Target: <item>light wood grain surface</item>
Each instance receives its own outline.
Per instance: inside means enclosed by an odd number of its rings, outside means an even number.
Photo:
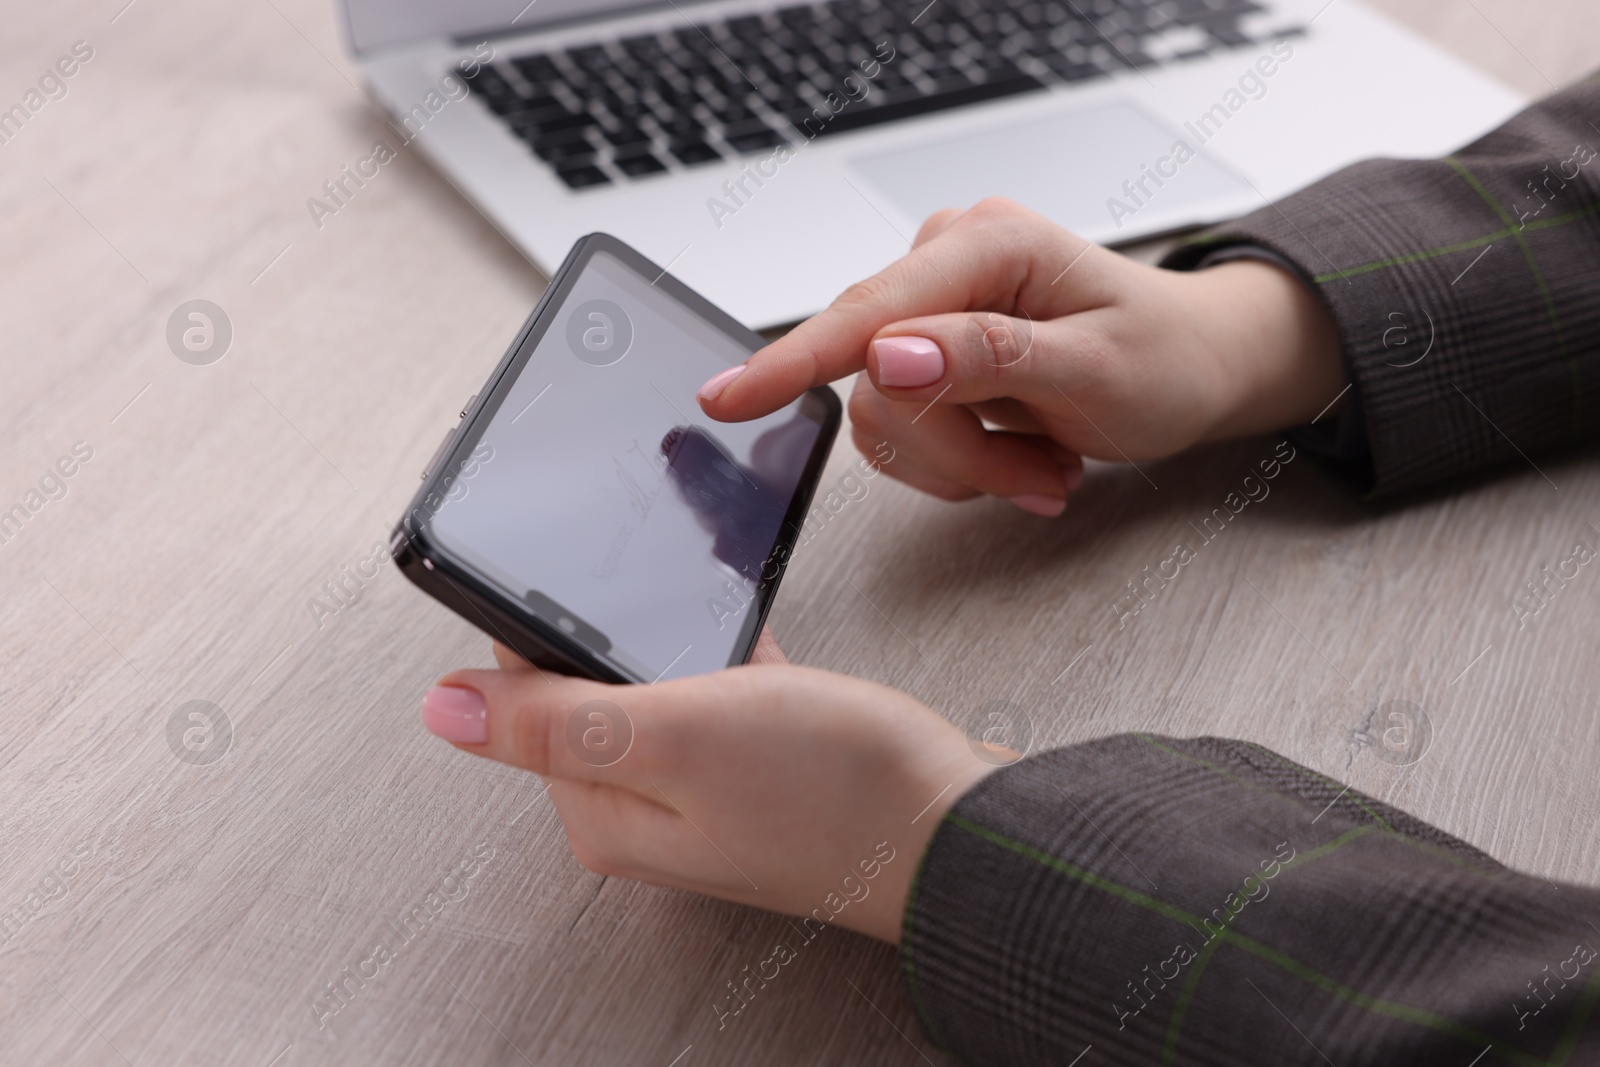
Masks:
[[[0,908],[25,916],[0,932],[0,1060],[7,1064],[639,1064],[936,1062],[904,1001],[891,948],[831,932],[720,1033],[710,1005],[783,927],[777,916],[589,874],[576,865],[537,778],[461,755],[421,730],[419,695],[445,669],[491,663],[486,639],[385,568],[352,605],[318,621],[307,603],[384,537],[435,444],[533,304],[544,280],[417,158],[403,154],[320,231],[307,224],[304,201],[386,129],[357,88],[326,0],[101,0],[7,6],[0,56],[0,97],[7,105],[78,39],[95,55],[0,154],[1,509],[21,500],[74,446],[93,453],[0,552]],[[962,722],[988,700],[1013,701],[1044,747],[1130,729],[1247,737],[1417,812],[1509,862],[1558,879],[1600,879],[1600,670],[1595,666],[1600,573],[1587,569],[1520,631],[1508,600],[1600,523],[1600,464],[1576,455],[1511,469],[1457,492],[1374,509],[1303,457],[1124,628],[1110,605],[1232,490],[1270,442],[1245,442],[1135,469],[1096,465],[1064,520],[1039,521],[999,502],[946,506],[877,478],[798,554],[771,620],[792,659],[898,685]],[[1381,6],[1518,89],[1537,95],[1600,64],[1600,12],[1586,0],[1388,0]],[[319,1028],[316,998],[369,950],[460,861],[487,855],[453,900]],[[236,333],[227,358],[204,368],[178,362],[163,339],[171,310],[199,297],[224,307]],[[1396,699],[1424,708],[1434,737],[1418,763],[1394,767],[1359,738]],[[181,763],[168,744],[169,720],[192,699],[223,708],[233,737],[215,763]],[[823,489],[856,458],[841,445]]]

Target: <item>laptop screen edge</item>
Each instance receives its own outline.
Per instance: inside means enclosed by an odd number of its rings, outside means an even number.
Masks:
[[[345,45],[351,54],[358,56],[393,47],[431,40],[473,41],[566,24],[592,21],[669,6],[670,0],[532,0],[402,0],[337,0]],[[684,5],[705,0],[683,0]]]

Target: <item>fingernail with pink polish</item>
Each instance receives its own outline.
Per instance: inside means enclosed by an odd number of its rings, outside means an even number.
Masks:
[[[710,379],[699,389],[698,398],[702,401],[713,401],[724,391],[727,386],[745,370],[745,365],[741,365],[722,371]]]
[[[1056,517],[1064,512],[1066,505],[1066,500],[1038,494],[1024,494],[1009,498],[1010,502],[1028,512],[1045,517]]]
[[[483,744],[488,740],[487,721],[487,707],[484,697],[476,691],[455,686],[435,686],[426,693],[423,702],[423,717],[425,726],[430,732],[447,741],[468,744]]]
[[[901,388],[913,388],[931,385],[945,374],[945,361],[942,351],[935,342],[927,338],[911,336],[895,336],[877,339],[873,344],[878,367],[877,380],[880,385]]]

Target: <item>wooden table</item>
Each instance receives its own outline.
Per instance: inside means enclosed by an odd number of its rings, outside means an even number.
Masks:
[[[817,942],[794,973],[719,1033],[710,1004],[782,927],[777,916],[588,874],[575,863],[537,778],[459,754],[421,730],[419,695],[445,669],[490,663],[486,639],[384,568],[335,614],[311,609],[324,584],[361,569],[416,483],[417,472],[539,294],[544,280],[424,164],[405,154],[318,231],[303,202],[386,129],[354,85],[327,0],[68,2],[8,10],[0,90],[7,103],[80,39],[94,56],[0,154],[3,243],[0,507],[53,493],[0,550],[0,829],[0,1059],[9,1064],[507,1064],[932,1063],[902,992],[893,949],[841,932]],[[996,699],[1024,709],[1041,748],[1132,728],[1248,737],[1410,809],[1514,864],[1557,878],[1593,881],[1600,872],[1596,636],[1600,575],[1587,570],[1520,631],[1509,598],[1600,524],[1600,466],[1581,456],[1546,459],[1449,494],[1372,509],[1304,458],[1123,629],[1110,605],[1229,491],[1269,443],[1249,441],[1135,469],[1095,466],[1064,520],[1046,523],[996,501],[949,507],[877,478],[798,555],[771,622],[793,659],[899,685],[957,719]],[[1587,0],[1388,0],[1382,6],[1525,92],[1540,93],[1600,63],[1600,12]],[[163,334],[173,308],[195,298],[223,306],[235,332],[227,358],[202,368],[174,359]],[[1392,700],[1420,706],[1432,726],[1431,747],[1403,768],[1365,744]],[[370,948],[440,886],[455,899],[379,966]],[[195,729],[211,762],[175,759],[171,730]],[[223,709],[232,737],[193,719],[191,700]],[[447,869],[476,854],[472,879],[440,883]],[[825,487],[855,458],[839,448]]]

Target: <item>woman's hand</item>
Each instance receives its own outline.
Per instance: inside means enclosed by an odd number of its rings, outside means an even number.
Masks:
[[[881,273],[846,290],[830,307],[703,387],[699,401],[712,418],[736,422],[768,414],[818,385],[861,371],[849,406],[857,448],[872,455],[883,440],[894,447],[889,474],[946,500],[986,494],[1007,498],[1030,511],[1057,515],[1082,476],[1082,456],[1127,462],[1170,455],[1198,442],[1267,432],[1307,423],[1332,402],[1344,386],[1337,331],[1329,313],[1303,281],[1260,261],[1237,261],[1190,274],[1148,267],[1093,244],[1006,200],[985,200],[969,211],[940,211],[925,222],[910,253]]]
[[[895,944],[911,880],[929,837],[954,801],[996,765],[977,758],[963,733],[930,709],[898,691],[831,673],[788,665],[766,632],[750,665],[649,686],[615,686],[539,672],[508,650],[495,646],[502,669],[459,671],[446,676],[423,699],[427,727],[464,750],[544,775],[577,861],[597,873],[627,877],[798,916],[813,915]]]

